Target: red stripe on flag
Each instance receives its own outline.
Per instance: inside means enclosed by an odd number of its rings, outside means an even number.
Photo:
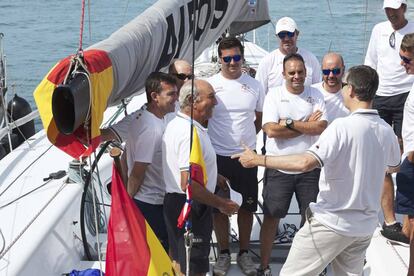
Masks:
[[[147,241],[146,223],[142,214],[125,190],[121,177],[114,165],[113,169],[111,190],[112,194],[111,210],[108,227],[108,238],[105,274],[109,276],[114,275],[128,275],[147,276],[151,258],[150,251]]]
[[[206,184],[205,182],[204,184],[204,175],[202,166],[196,163],[191,163],[190,170],[191,168],[191,178],[192,180],[197,182],[203,186],[204,188]]]

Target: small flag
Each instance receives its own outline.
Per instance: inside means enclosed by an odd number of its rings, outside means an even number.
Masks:
[[[190,154],[190,172],[191,180],[196,182],[200,184],[205,188],[207,184],[207,173],[200,141],[196,127],[193,127],[193,141]],[[178,218],[177,228],[182,228],[187,220],[191,210],[192,194],[191,185],[187,185],[186,194],[186,201]]]

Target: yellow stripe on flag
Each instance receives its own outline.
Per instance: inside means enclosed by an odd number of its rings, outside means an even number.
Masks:
[[[151,254],[150,263],[148,269],[148,276],[169,275],[173,275],[172,268],[172,262],[151,228],[145,220],[146,228],[146,233],[147,243],[150,250],[150,256]]]

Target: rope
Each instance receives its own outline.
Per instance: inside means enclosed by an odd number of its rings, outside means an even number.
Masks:
[[[366,0],[365,3],[365,9],[364,26],[364,30],[363,34],[364,34],[363,44],[362,51],[362,63],[364,63],[366,52],[366,47],[365,47],[367,39],[367,29],[368,11],[368,0]]]
[[[400,261],[407,270],[408,270],[409,267],[408,266],[405,262],[401,255],[398,252],[395,248],[393,244],[388,240],[385,242],[390,245],[392,249],[395,253]]]
[[[79,42],[78,55],[79,53],[81,54],[83,50],[82,51],[83,35],[84,23],[85,5],[85,0],[82,0],[81,16],[80,23],[80,33]]]
[[[63,189],[63,188],[68,184],[64,181],[57,191],[46,203],[39,211],[29,222],[16,237],[5,250],[1,252],[0,257],[1,260],[7,253],[21,237],[34,222],[46,208],[56,197]]]
[[[0,198],[14,183],[15,182],[37,161],[46,153],[51,149],[53,145],[51,145],[40,155],[31,163],[11,182],[0,194]]]

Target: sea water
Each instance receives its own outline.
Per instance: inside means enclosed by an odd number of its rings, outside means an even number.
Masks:
[[[79,46],[80,21],[81,13],[81,0],[0,0],[0,32],[5,33],[3,47],[7,57],[7,76],[9,91],[9,99],[15,93],[27,99],[34,109],[33,91],[50,69],[61,59],[76,52]],[[274,21],[284,16],[290,16],[296,20],[300,32],[297,45],[312,51],[320,61],[326,51],[339,51],[343,56],[347,67],[363,63],[364,58],[372,27],[377,23],[386,19],[381,0],[295,0],[285,1],[269,0],[269,9],[273,24],[269,23],[258,30],[256,42],[266,50],[274,50],[278,44],[274,32]],[[107,37],[117,29],[131,20],[157,1],[143,0],[100,0],[91,2],[85,8],[85,17],[83,41],[83,49]],[[409,0],[407,18],[412,18],[412,11],[410,6],[414,7]],[[40,128],[38,122],[35,127]]]

